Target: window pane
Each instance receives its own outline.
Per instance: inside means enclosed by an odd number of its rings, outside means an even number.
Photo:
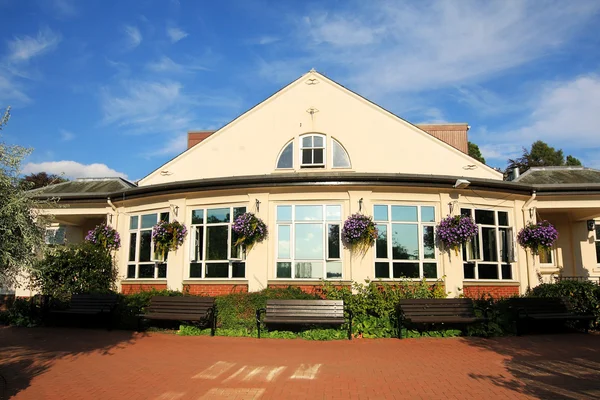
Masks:
[[[328,259],[335,259],[340,258],[340,225],[328,225]]]
[[[139,266],[139,271],[138,278],[144,278],[148,279],[150,278],[154,278],[154,274],[155,268],[154,264],[142,264],[140,265]]]
[[[288,221],[292,221],[292,206],[277,206],[277,221],[283,221],[287,222]]]
[[[596,244],[596,251],[597,263],[599,263],[600,265],[600,241],[597,241]]]
[[[424,278],[435,279],[437,279],[437,264],[435,263],[424,263],[423,266],[423,272]]]
[[[206,242],[207,260],[227,260],[228,257],[227,252],[228,226],[208,226],[207,229],[207,237]]]
[[[296,262],[295,267],[295,278],[306,279],[318,279],[323,278],[323,262],[319,261],[320,262]]]
[[[423,226],[423,236],[424,256],[423,254],[424,259],[435,259],[435,251],[434,230],[434,226]]]
[[[279,159],[277,164],[277,168],[293,168],[293,142],[290,142],[282,152]]]
[[[419,257],[418,232],[417,225],[411,224],[392,224],[392,241],[393,259],[417,260]]]
[[[340,221],[341,219],[341,206],[337,205],[330,205],[326,206],[326,219],[329,221]]]
[[[475,279],[475,263],[465,263],[464,266],[464,279]]]
[[[312,164],[312,150],[310,149],[306,149],[302,150],[302,164],[309,165],[307,164]]]
[[[504,264],[501,266],[502,272],[502,279],[508,279],[508,280],[512,279],[512,266],[509,264]]]
[[[162,212],[164,213],[160,213],[160,217],[159,220],[162,221],[169,222],[169,212]]]
[[[245,262],[233,262],[232,265],[232,278],[245,278]]]
[[[312,141],[313,137],[311,136],[304,136],[302,139],[302,147],[304,148],[308,147],[312,147]]]
[[[500,255],[501,261],[506,263],[510,262],[509,257],[511,242],[512,238],[509,235],[508,228],[499,228],[500,242]]]
[[[350,168],[350,161],[347,153],[343,147],[335,140],[332,140],[333,163],[333,167],[342,168]]]
[[[539,251],[539,262],[542,264],[551,264],[553,263],[552,256],[552,249],[543,249]],[[501,260],[504,261],[506,260]]]
[[[295,224],[295,259],[313,260],[322,259],[324,258],[323,240],[323,224]]]
[[[141,216],[141,229],[148,228],[152,228],[157,222],[157,215],[155,214],[147,214]]]
[[[387,230],[387,225],[377,224],[378,233],[378,237],[376,241],[376,258],[388,258],[388,253]]]
[[[130,236],[129,256],[129,261],[135,261],[135,256],[137,240],[137,233],[131,233]]]
[[[376,262],[375,265],[375,277],[378,278],[389,278],[389,263],[387,262]]]
[[[130,218],[130,229],[138,229],[138,221],[139,217],[137,216],[133,216],[131,217]]]
[[[498,214],[498,225],[504,226],[508,226],[509,225],[508,220],[508,213],[506,212],[499,211]]]
[[[421,209],[421,221],[424,222],[435,222],[435,209],[434,207],[426,206],[422,206]]]
[[[192,215],[192,224],[203,224],[203,222],[204,210],[193,210]]]
[[[158,264],[157,271],[157,277],[160,278],[166,278],[167,274],[167,264],[165,263],[160,263],[162,264]]]
[[[194,251],[193,260],[203,260],[203,242],[204,228],[201,226],[199,226],[195,228],[195,232]]]
[[[342,277],[342,262],[338,261],[334,261],[336,262],[327,262],[326,265],[326,274],[327,279],[341,279]]]
[[[317,149],[313,150],[313,156],[314,164],[323,164],[324,160],[324,150],[322,149]]]
[[[392,221],[396,221],[417,222],[417,206],[392,206]]]
[[[497,247],[496,228],[487,228],[483,227],[482,230],[482,249],[481,249],[484,261],[498,261],[497,251]]]
[[[319,205],[318,206],[312,205],[303,205],[299,206],[296,206],[296,210],[295,221],[301,221],[314,220],[323,221],[323,207]]]
[[[239,216],[245,213],[246,213],[246,207],[234,207],[233,210],[233,218],[232,222],[236,220]]]
[[[216,209],[208,209],[207,212],[207,223],[211,224],[212,223],[217,223],[230,222],[230,209],[228,208],[220,208]]]
[[[206,267],[205,278],[228,278],[229,267],[229,263],[207,263]]]
[[[136,265],[128,265],[127,272],[127,277],[128,279],[132,279],[136,277],[135,276]]]
[[[495,225],[494,211],[486,210],[475,210],[475,222],[478,224],[491,225]]]
[[[278,259],[287,259],[291,258],[290,250],[291,232],[291,226],[287,225],[278,225]]]
[[[202,274],[202,264],[200,263],[191,263],[190,266],[190,278],[200,278],[202,277],[201,272]]]
[[[278,262],[277,265],[277,278],[291,278],[291,263],[289,262]]]
[[[151,237],[152,231],[150,230],[140,231],[140,239],[139,262],[151,261]]]
[[[499,278],[498,273],[498,265],[496,264],[478,264],[478,278],[481,279],[497,279]]]
[[[230,258],[233,259],[242,259],[244,255],[244,250],[243,246],[236,246],[237,240],[239,239],[239,235],[231,229],[231,242],[230,240],[231,247]]]
[[[384,205],[375,205],[374,208],[374,220],[377,221],[388,221],[388,206]]]
[[[393,278],[419,278],[419,263],[393,263]]]
[[[323,137],[321,136],[313,136],[313,147],[324,147],[323,143]]]

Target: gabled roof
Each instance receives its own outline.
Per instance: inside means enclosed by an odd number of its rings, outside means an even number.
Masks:
[[[600,170],[584,167],[571,167],[564,166],[560,167],[532,167],[513,181],[515,182],[538,185],[567,184],[581,184],[600,183]]]
[[[106,178],[79,178],[75,180],[51,185],[45,187],[32,190],[29,193],[35,197],[68,197],[72,196],[83,197],[87,195],[91,195],[95,197],[103,195],[109,196],[112,193],[124,191],[137,186],[135,184],[119,177],[108,177]]]

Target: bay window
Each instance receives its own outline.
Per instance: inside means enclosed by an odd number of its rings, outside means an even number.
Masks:
[[[127,275],[127,279],[166,279],[167,268],[166,259],[167,253],[164,260],[159,260],[154,257],[154,244],[152,238],[152,227],[160,221],[169,221],[169,212],[161,212],[159,213],[152,213],[130,216],[129,239],[129,247]]]
[[[246,212],[246,207],[225,207],[193,209],[190,232],[191,238],[191,250],[189,270],[189,278],[211,278],[226,279],[245,278],[245,262],[242,248],[234,245],[238,238],[236,234],[232,229],[232,225],[236,218]]]
[[[375,279],[420,278],[436,279],[438,275],[438,266],[434,239],[435,217],[435,207],[431,206],[410,205],[374,205],[374,219],[379,233],[375,246]]]
[[[285,279],[342,279],[341,243],[340,239],[341,219],[341,205],[278,205],[276,209],[277,227],[277,247],[276,278]]]

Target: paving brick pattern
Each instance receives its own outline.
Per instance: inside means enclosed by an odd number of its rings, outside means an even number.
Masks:
[[[213,337],[182,337],[161,333],[141,334],[127,332],[69,328],[16,328],[0,327],[0,372],[7,380],[7,395],[19,399],[124,399],[179,400],[358,399],[589,399],[600,398],[600,335],[568,334],[486,339],[471,338],[362,340],[321,342],[310,341]]]

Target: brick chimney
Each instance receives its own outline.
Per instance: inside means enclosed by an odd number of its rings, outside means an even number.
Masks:
[[[210,131],[189,131],[188,134],[187,147],[188,149],[203,141],[215,132],[214,130]]]
[[[467,123],[446,123],[442,124],[416,124],[417,127],[426,132],[439,139],[456,148],[466,154],[468,154],[468,135],[467,133],[470,127]]]

